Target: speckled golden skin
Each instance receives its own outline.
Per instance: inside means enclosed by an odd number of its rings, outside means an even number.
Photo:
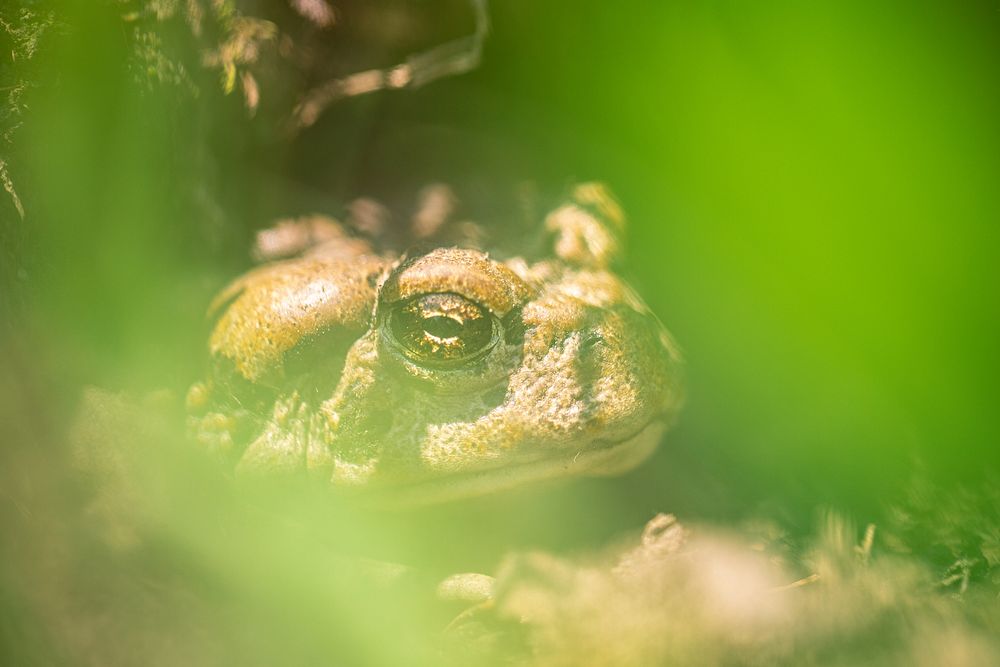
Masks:
[[[500,262],[475,247],[440,247],[420,255],[403,257],[376,251],[376,245],[345,233],[332,221],[314,218],[284,224],[259,239],[257,255],[268,258],[268,243],[295,257],[263,266],[239,278],[219,295],[212,307],[218,318],[209,342],[214,367],[208,379],[193,386],[188,398],[194,437],[232,458],[238,472],[305,472],[338,485],[378,489],[406,501],[446,500],[555,477],[617,474],[643,461],[655,448],[680,405],[679,352],[666,331],[611,266],[619,256],[624,219],[616,203],[599,183],[577,186],[568,202],[547,216],[544,227],[551,238],[552,255],[533,259],[512,255]],[[469,361],[436,362],[410,353],[389,324],[402,305],[430,294],[458,295],[492,318],[495,334]]]

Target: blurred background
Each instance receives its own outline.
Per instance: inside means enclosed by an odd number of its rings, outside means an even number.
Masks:
[[[296,121],[297,104],[326,81],[398,61],[475,31],[474,4],[451,0],[354,2],[53,2],[17,0],[0,9],[2,81],[0,317],[4,532],[20,537],[5,558],[3,612],[19,652],[44,655],[52,622],[55,591],[43,603],[21,589],[36,585],[17,567],[54,539],[70,566],[63,582],[80,582],[79,571],[135,569],[162,581],[180,572],[234,605],[223,614],[230,630],[244,623],[236,608],[256,610],[249,624],[274,622],[270,606],[304,601],[298,643],[305,656],[326,650],[310,568],[324,566],[277,547],[259,557],[287,568],[288,588],[251,592],[264,576],[248,564],[221,584],[218,567],[258,548],[255,522],[221,548],[211,523],[199,523],[200,503],[236,502],[212,496],[211,481],[176,467],[166,480],[199,480],[198,496],[171,502],[141,556],[106,555],[77,515],[66,435],[88,384],[139,395],[164,388],[179,398],[205,368],[205,304],[225,282],[248,267],[253,234],[279,217],[317,211],[340,217],[350,199],[371,195],[406,216],[419,188],[434,181],[452,185],[469,214],[499,225],[526,185],[552,199],[577,180],[603,180],[617,193],[630,219],[628,276],[685,349],[688,402],[679,422],[650,462],[621,479],[581,481],[413,513],[368,517],[311,504],[294,530],[273,518],[293,546],[323,525],[324,543],[355,542],[365,555],[448,569],[492,571],[505,549],[537,547],[556,550],[591,549],[637,529],[657,511],[675,512],[683,520],[732,523],[767,515],[793,533],[811,530],[818,508],[833,507],[861,522],[879,522],[919,476],[943,491],[987,485],[998,465],[1000,194],[1000,5],[994,2],[829,2],[493,3],[479,67],[417,87],[335,99],[311,124]],[[392,647],[369,654],[379,625],[408,611],[359,620],[358,656],[392,661]],[[105,588],[103,578],[74,597],[82,608]]]

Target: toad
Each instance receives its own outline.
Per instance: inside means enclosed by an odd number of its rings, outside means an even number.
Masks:
[[[229,461],[239,474],[301,474],[341,488],[372,489],[404,503],[438,502],[487,493],[527,483],[579,475],[615,475],[635,467],[653,452],[681,404],[678,346],[633,289],[614,271],[621,257],[625,217],[605,186],[589,182],[575,186],[563,204],[544,217],[537,251],[496,247],[476,224],[452,221],[454,197],[444,185],[424,190],[416,215],[404,233],[389,227],[377,203],[357,201],[350,225],[317,216],[287,221],[259,234],[254,255],[266,263],[236,279],[218,295],[209,310],[215,321],[209,342],[211,361],[207,378],[191,387],[187,400],[190,429],[197,440]]]

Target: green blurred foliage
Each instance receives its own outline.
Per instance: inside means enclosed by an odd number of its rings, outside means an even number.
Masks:
[[[995,418],[998,318],[990,297],[997,283],[998,213],[996,182],[1000,158],[997,15],[991,4],[893,3],[680,3],[640,12],[594,3],[566,13],[534,7],[515,12],[516,25],[497,22],[497,40],[508,34],[514,57],[499,65],[506,91],[525,91],[567,135],[570,149],[550,152],[575,165],[575,175],[604,177],[619,190],[633,218],[633,265],[647,296],[687,349],[691,403],[673,443],[729,472],[727,478],[758,493],[768,485],[842,505],[879,499],[892,481],[920,456],[936,471],[967,475],[998,461]],[[669,442],[657,463],[672,466]]]

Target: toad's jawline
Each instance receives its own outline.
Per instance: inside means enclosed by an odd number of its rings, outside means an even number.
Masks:
[[[601,444],[585,450],[571,450],[565,454],[520,464],[452,475],[391,488],[370,489],[364,494],[371,493],[370,499],[374,505],[389,507],[410,507],[436,504],[483,495],[519,486],[525,483],[580,476],[614,476],[630,470],[641,463],[653,453],[668,426],[663,420],[654,420],[634,435],[619,441]]]

